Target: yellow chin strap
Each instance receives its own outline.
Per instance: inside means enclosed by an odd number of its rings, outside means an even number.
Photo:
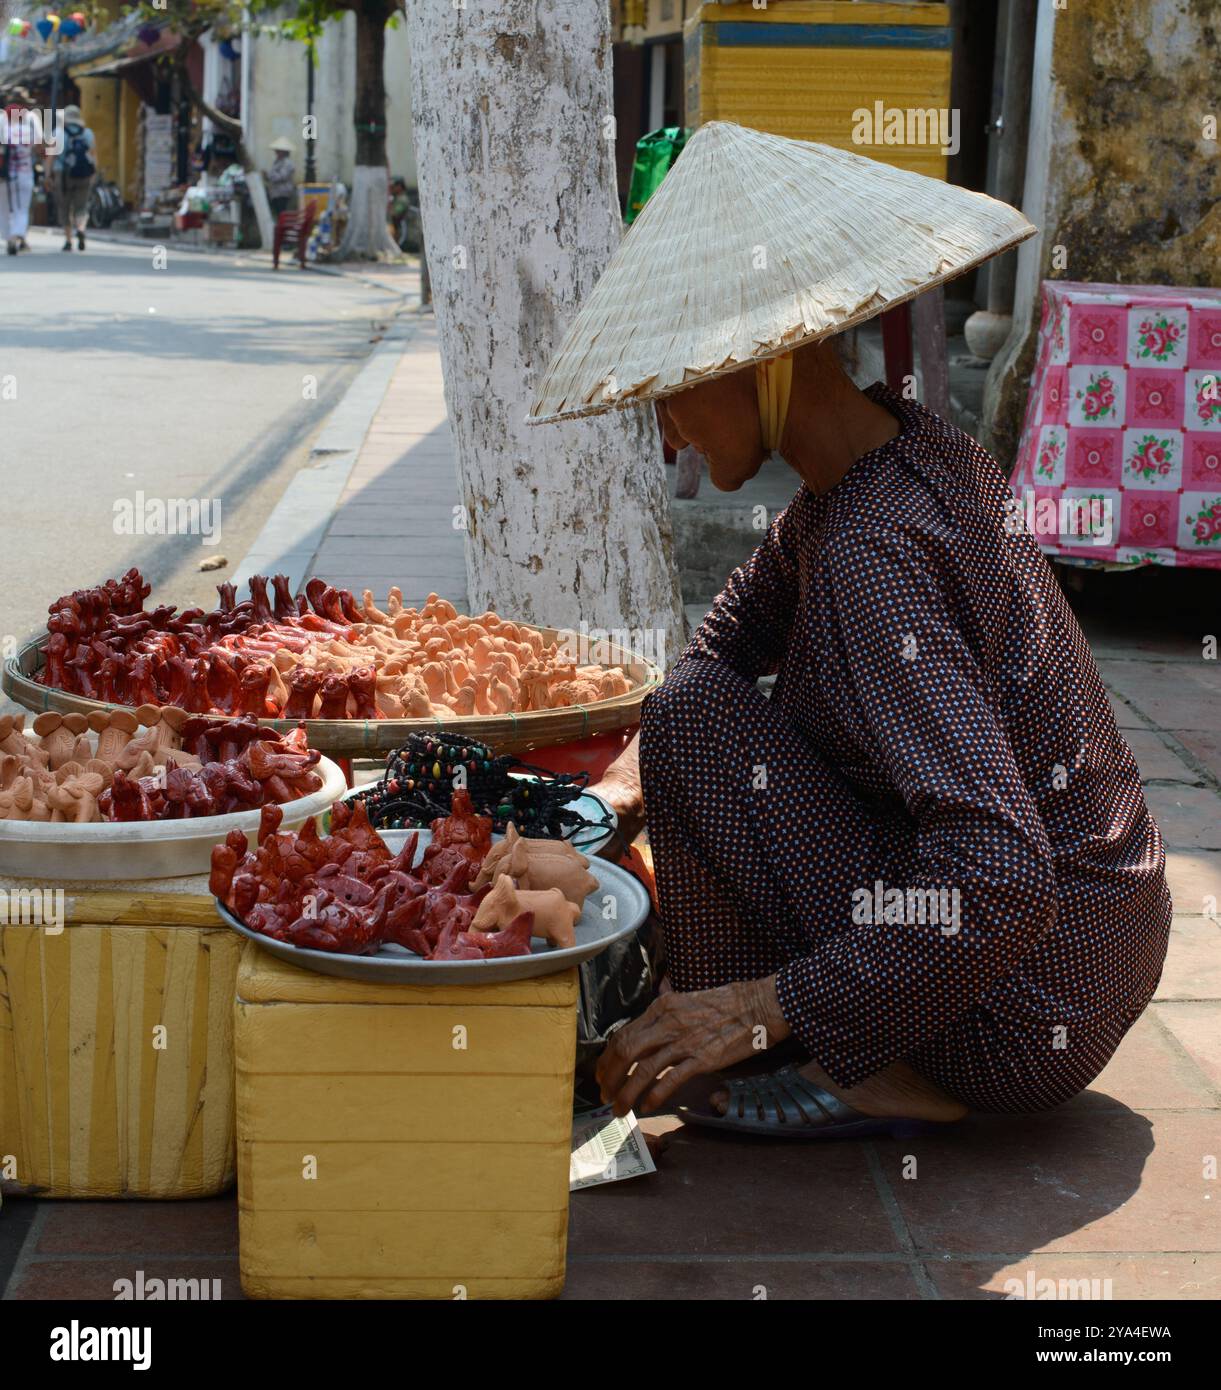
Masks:
[[[783,433],[789,406],[793,363],[791,352],[756,363],[756,381],[763,446],[770,452],[778,450]]]

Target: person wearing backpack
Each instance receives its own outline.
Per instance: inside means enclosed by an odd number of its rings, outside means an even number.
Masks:
[[[40,120],[27,93],[20,88],[11,93],[0,116],[0,239],[4,240],[9,256],[29,249],[26,239],[34,181],[34,148],[42,144],[43,136]]]
[[[60,150],[55,161],[62,221],[66,238],[61,250],[68,252],[72,251],[72,237],[75,230],[78,251],[84,251],[89,198],[96,172],[95,141],[93,132],[84,123],[80,107],[73,103],[65,108],[59,132]]]

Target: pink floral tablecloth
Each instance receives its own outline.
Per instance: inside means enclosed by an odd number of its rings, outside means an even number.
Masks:
[[[1025,519],[1047,553],[1095,562],[1150,563],[1221,568],[1221,290],[1045,281],[1036,365],[1012,485]],[[1086,533],[1064,519],[1088,513],[1097,523]]]

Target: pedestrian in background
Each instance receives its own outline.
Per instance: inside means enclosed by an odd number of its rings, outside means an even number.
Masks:
[[[292,145],[286,138],[280,137],[272,143],[271,149],[276,152],[276,157],[268,176],[267,184],[269,201],[273,216],[277,218],[282,213],[293,209],[296,199],[296,189],[295,168],[291,159]]]
[[[54,166],[57,177],[57,190],[61,207],[61,220],[66,234],[62,251],[72,251],[72,236],[75,231],[78,251],[85,251],[89,197],[97,171],[94,134],[84,123],[80,107],[72,103],[64,109],[60,137],[60,150],[56,157]]]
[[[0,125],[0,236],[5,242],[8,255],[29,249],[26,238],[34,183],[34,151],[44,142],[41,121],[29,95],[24,89],[15,89],[9,96]]]
[[[402,178],[394,177],[390,183],[388,204],[389,222],[393,238],[401,250],[407,249],[406,243],[409,232],[408,221],[411,211],[411,203],[406,184]]]

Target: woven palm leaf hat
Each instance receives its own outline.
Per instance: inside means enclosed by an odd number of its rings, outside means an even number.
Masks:
[[[1016,209],[984,195],[834,147],[780,137],[722,121],[700,127],[622,241],[551,362],[528,418],[532,424],[575,418],[664,397],[756,361],[764,443],[775,448],[787,406],[792,349],[850,328],[974,267],[1037,232]]]

